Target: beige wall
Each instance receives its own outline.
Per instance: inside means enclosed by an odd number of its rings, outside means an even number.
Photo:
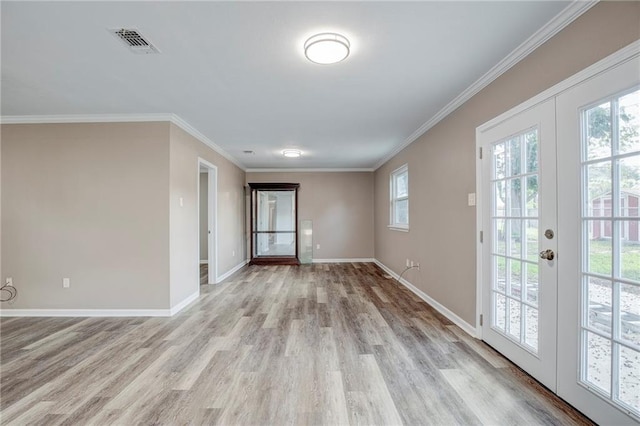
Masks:
[[[313,259],[334,259],[373,258],[374,237],[373,232],[373,172],[270,172],[268,173],[247,173],[246,182],[285,182],[300,183],[298,206],[299,210],[298,221],[308,219],[313,220]],[[320,244],[320,249],[316,250],[316,244]]]
[[[199,218],[199,223],[200,231],[199,229],[200,244],[199,259],[202,261],[208,259],[208,173],[200,173],[200,198],[199,203],[200,207]]]
[[[171,155],[170,167],[171,263],[171,306],[174,306],[198,290],[199,280],[199,246],[198,242],[199,230],[197,203],[197,182],[199,178],[198,156],[217,167],[217,217],[218,277],[245,261],[244,228],[244,171],[172,123],[170,127]],[[178,202],[183,198],[183,206]]]
[[[475,192],[475,130],[478,126],[640,38],[640,2],[601,2],[479,93],[375,172],[375,257],[396,272],[402,271],[406,257],[421,263],[421,271],[411,270],[405,275],[409,281],[469,323],[475,325],[475,261],[476,251],[475,207],[467,207],[467,193]],[[389,173],[404,163],[408,163],[410,179],[410,233],[405,233],[388,230],[389,212]]]
[[[2,232],[2,126],[0,126],[0,286],[5,285],[5,275],[3,274],[2,263],[2,246],[1,242]]]
[[[3,309],[165,309],[175,306],[199,290],[198,212],[197,208],[198,156],[218,167],[218,213],[219,276],[244,261],[243,228],[245,172],[174,125],[165,123],[58,124],[3,125],[1,150],[2,242],[2,274],[12,277],[20,294],[13,304],[3,304]],[[61,282],[64,277],[72,279],[70,288],[64,289]]]
[[[3,303],[3,308],[52,309],[152,309],[167,308],[169,303],[169,212],[167,206],[169,182],[169,123],[124,123],[120,124],[68,124],[2,125],[2,254],[3,276],[12,276],[19,292],[14,304]],[[69,277],[72,283],[67,290],[62,287],[62,277]]]

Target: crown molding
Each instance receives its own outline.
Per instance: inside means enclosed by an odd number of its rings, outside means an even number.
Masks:
[[[246,168],[243,164],[217,144],[203,134],[194,127],[180,117],[174,114],[172,114],[171,122],[176,125],[189,134],[218,153],[241,169],[246,172]]]
[[[169,122],[177,126],[233,163],[245,172],[299,172],[374,172],[374,168],[247,168],[240,162],[182,118],[175,114],[169,113],[160,113],[156,114],[86,114],[64,115],[37,115],[15,116],[0,116],[0,124],[59,124],[84,123],[152,122]]]
[[[221,147],[215,143],[183,119],[175,114],[169,113],[152,113],[148,114],[82,114],[60,115],[37,115],[15,116],[0,116],[0,124],[56,124],[79,123],[106,123],[129,122],[169,122],[177,126],[237,166],[244,171],[246,170],[245,166]]]
[[[376,170],[372,168],[246,168],[246,173],[288,173],[296,173],[319,172],[325,173],[334,172],[373,172]]]
[[[4,116],[0,117],[0,124],[46,124],[69,123],[100,123],[123,122],[151,122],[172,121],[174,114],[166,113],[156,113],[152,114],[79,114],[57,115],[35,115],[13,116]]]
[[[595,76],[623,63],[634,59],[640,57],[640,40],[636,40],[628,45],[573,75],[531,98],[496,117],[477,127],[476,131],[476,135],[483,133],[502,123],[506,120],[518,114],[531,108],[540,103],[558,95],[567,90]]]
[[[502,60],[445,106],[378,162],[374,168],[376,170],[382,166],[442,120],[515,65],[600,1],[601,0],[575,0],[562,11],[510,53]]]
[[[371,172],[377,170],[447,116],[496,79],[600,1],[598,0],[575,0],[557,15],[470,86],[461,93],[416,130],[399,145],[386,155],[372,168],[310,168],[306,169],[268,168],[259,168],[251,169],[247,168],[238,160],[179,116],[169,113],[147,114],[101,114],[65,115],[0,116],[0,124],[34,124],[57,123],[89,123],[112,122],[154,122],[167,121],[174,124],[246,172]]]

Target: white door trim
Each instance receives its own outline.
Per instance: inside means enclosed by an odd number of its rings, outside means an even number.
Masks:
[[[218,255],[217,198],[217,167],[203,158],[198,157],[197,166],[197,172],[199,177],[201,167],[208,168],[208,195],[207,199],[208,205],[208,217],[207,219],[208,229],[213,231],[208,234],[208,284],[214,284],[219,282],[217,274],[218,272]],[[200,213],[200,180],[198,177],[198,186],[197,190],[198,196],[198,204],[197,208],[198,216]],[[200,245],[200,232],[198,232],[198,254]]]

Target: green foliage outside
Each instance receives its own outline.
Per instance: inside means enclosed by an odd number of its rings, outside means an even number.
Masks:
[[[586,156],[587,160],[610,157],[615,153],[628,153],[640,151],[640,136],[638,118],[637,92],[612,101],[604,103],[586,111],[587,149]],[[508,171],[510,176],[531,172],[538,172],[538,135],[535,129],[496,146],[494,157],[497,178],[505,177]],[[538,183],[536,176],[530,176],[525,183],[526,188],[521,188],[521,179],[508,179],[509,185],[496,185],[497,195],[505,206],[508,193],[511,205],[511,212],[506,212],[506,216],[526,214],[521,208],[521,191],[525,190],[524,199],[528,211],[537,212]],[[593,164],[587,167],[588,196],[590,200],[611,193],[612,169],[613,162],[609,159],[602,162]],[[589,251],[589,271],[610,277],[612,270],[612,249],[610,240],[591,240]],[[640,155],[618,161],[619,186],[622,191],[635,190],[640,192]],[[620,263],[623,278],[640,282],[640,244],[623,242]],[[527,282],[537,282],[538,269],[537,265],[538,247],[535,243],[538,237],[538,229],[532,228],[526,230],[526,238],[529,242],[526,255],[528,260],[536,263],[527,265]],[[511,238],[512,251],[519,252],[521,242],[520,227],[511,230],[512,236],[504,235],[504,228],[498,230],[497,253],[505,253],[505,238]],[[521,282],[521,261],[511,262],[511,282]],[[506,259],[497,257],[498,276],[503,278],[506,273]],[[617,135],[612,134],[612,122],[617,119]],[[614,150],[612,144],[614,139],[618,139],[618,147]],[[612,116],[612,107],[618,111],[616,118]],[[521,164],[523,157],[526,162],[523,169]]]
[[[611,103],[606,103],[586,111],[587,123],[587,159],[593,159],[610,157],[612,153],[612,130]],[[640,135],[638,131],[638,125],[633,122],[638,118],[629,112],[627,107],[620,105],[619,110],[618,121],[619,131],[618,135],[619,143],[618,152],[630,152],[640,149]],[[607,161],[600,163],[596,163],[588,167],[587,179],[589,200],[607,194],[611,192],[611,161]],[[620,190],[638,189],[640,185],[640,168],[636,162],[626,161],[620,163]]]
[[[589,257],[589,272],[605,275],[611,275],[612,269],[612,261],[611,240],[590,240]],[[622,249],[621,263],[622,277],[640,282],[640,245],[624,245]],[[512,281],[520,281],[521,273],[521,262],[511,262],[511,271]],[[527,282],[537,282],[538,269],[537,265],[528,264],[527,271]],[[497,257],[497,264],[499,272],[499,276],[504,276],[506,269],[506,259],[501,257]],[[528,259],[537,262],[537,254],[530,250]]]
[[[611,240],[592,240],[590,244],[589,268],[590,272],[606,275],[611,275],[612,261]],[[631,279],[640,282],[640,245],[624,245],[621,251],[621,264],[622,276],[626,279]]]

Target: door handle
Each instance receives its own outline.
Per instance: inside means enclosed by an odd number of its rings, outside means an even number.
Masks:
[[[539,253],[540,258],[547,260],[553,260],[555,256],[553,250],[549,249],[545,250],[544,250]]]

